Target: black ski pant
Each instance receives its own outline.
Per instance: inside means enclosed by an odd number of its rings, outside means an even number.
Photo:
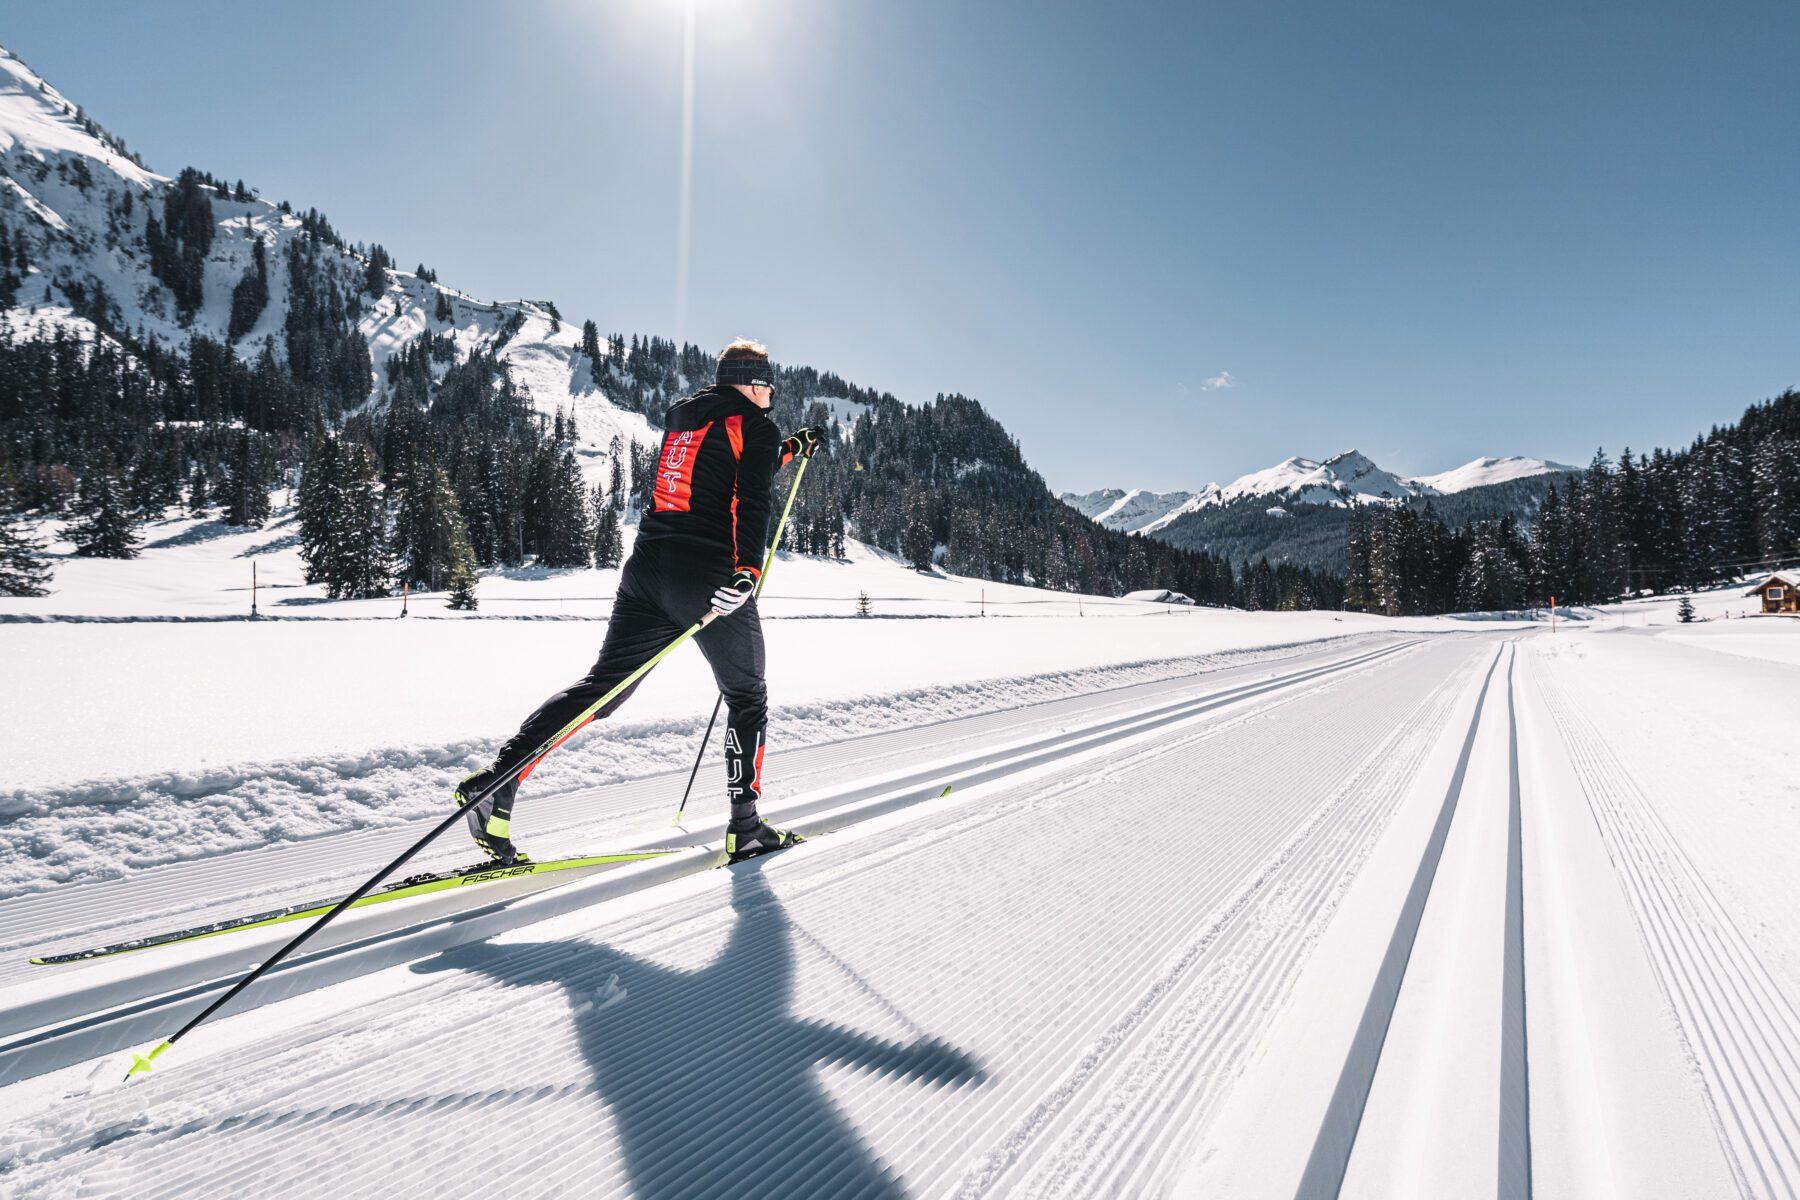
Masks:
[[[588,674],[542,703],[498,754],[493,769],[501,774],[524,763],[518,778],[523,781],[548,752],[545,745],[593,703],[672,642],[709,611],[713,591],[728,581],[731,568],[711,555],[665,542],[639,546],[626,562],[600,655]],[[751,598],[735,613],[715,619],[694,638],[709,663],[728,710],[725,742],[731,819],[741,827],[757,819],[767,710],[764,645],[755,598]],[[631,696],[641,679],[596,711],[588,720],[607,718]],[[509,821],[514,789],[502,788],[492,816]]]

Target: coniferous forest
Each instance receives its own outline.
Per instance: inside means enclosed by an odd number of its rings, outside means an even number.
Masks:
[[[1588,469],[1552,487],[1528,522],[1506,517],[1452,528],[1434,507],[1371,506],[1356,511],[1346,537],[1345,597],[1351,608],[1394,615],[1515,609],[1548,605],[1598,603],[1640,593],[1686,590],[1734,578],[1758,567],[1800,559],[1800,393],[1791,391],[1749,408],[1736,424],[1715,428],[1683,450],[1621,455],[1616,463],[1598,451]]]

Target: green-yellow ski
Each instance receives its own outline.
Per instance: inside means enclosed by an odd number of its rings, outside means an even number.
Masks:
[[[564,858],[540,862],[526,861],[503,865],[485,864],[458,870],[412,876],[355,901],[350,907],[362,907],[441,891],[521,877],[591,867],[615,865],[666,856],[679,852],[671,848],[628,853]],[[69,953],[33,957],[30,962],[37,965],[58,965],[87,961],[153,947],[178,944],[227,933],[320,916],[338,904],[337,899],[302,904]]]

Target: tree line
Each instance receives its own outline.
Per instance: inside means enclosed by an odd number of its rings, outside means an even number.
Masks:
[[[1452,529],[1435,508],[1376,505],[1357,510],[1346,535],[1345,594],[1350,607],[1393,615],[1512,609],[1546,605],[1553,594],[1559,603],[1596,604],[1634,594],[1689,590],[1737,577],[1750,569],[1800,557],[1800,393],[1791,390],[1747,409],[1738,422],[1713,429],[1683,450],[1634,455],[1626,449],[1615,462],[1598,451],[1587,470],[1550,487],[1534,514],[1523,523],[1509,516]]]

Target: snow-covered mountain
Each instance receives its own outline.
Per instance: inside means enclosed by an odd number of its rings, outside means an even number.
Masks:
[[[1573,471],[1577,468],[1541,459],[1518,456],[1482,457],[1454,469],[1434,475],[1418,477],[1409,481],[1426,487],[1439,494],[1449,494],[1474,488],[1543,474]]]
[[[1156,492],[1110,488],[1084,494],[1064,493],[1061,499],[1101,525],[1126,532],[1151,534],[1190,512],[1252,498],[1266,498],[1276,509],[1305,504],[1344,507],[1373,502],[1444,494],[1540,474],[1575,469],[1544,460],[1514,456],[1502,458],[1482,457],[1455,469],[1430,476],[1406,478],[1383,469],[1359,451],[1351,450],[1320,461],[1294,456],[1261,471],[1244,474],[1223,487],[1213,482],[1196,492]]]
[[[1418,487],[1381,468],[1358,451],[1353,449],[1320,462],[1295,456],[1267,469],[1242,476],[1221,490],[1218,503],[1227,503],[1248,497],[1264,497],[1292,504],[1328,504],[1340,507],[1380,499],[1401,499],[1424,493]]]
[[[1134,530],[1159,518],[1192,499],[1192,493],[1184,492],[1157,493],[1142,489],[1103,489],[1080,496],[1068,494],[1061,498],[1084,515],[1109,528]]]
[[[152,267],[149,230],[176,181],[150,169],[9,51],[0,47],[0,219],[24,245],[29,264],[18,284],[15,304],[0,314],[16,335],[61,327],[88,341],[106,337],[100,324],[179,348],[198,335],[229,345],[247,362],[267,351],[280,363],[289,354],[283,334],[290,306],[287,247],[316,216],[270,202],[243,188],[204,188],[213,219],[209,245],[199,266],[200,303],[187,315]],[[589,359],[581,351],[581,319],[569,323],[549,302],[481,300],[435,281],[434,273],[389,269],[385,291],[373,297],[366,288],[370,250],[338,243],[334,235],[321,245],[322,271],[355,306],[355,328],[367,340],[370,362],[368,401],[383,397],[388,359],[427,334],[447,345],[457,362],[478,350],[496,354],[540,411],[573,413],[579,433],[576,452],[590,481],[603,477],[610,440],[655,444],[646,417],[614,403],[596,383]],[[230,337],[234,290],[252,267],[255,243],[261,242],[267,267],[267,303],[246,332]],[[451,362],[434,355],[433,371],[440,378]]]

